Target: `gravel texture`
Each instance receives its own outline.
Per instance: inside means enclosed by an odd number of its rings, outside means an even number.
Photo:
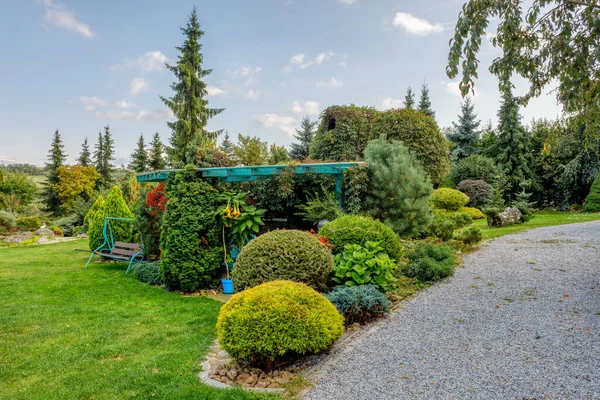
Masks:
[[[600,221],[537,229],[496,239],[464,257],[464,267],[458,267],[454,276],[435,285],[411,299],[406,307],[395,315],[381,327],[365,335],[355,347],[340,356],[321,381],[305,395],[305,399],[358,399],[362,400],[405,399],[600,399]]]

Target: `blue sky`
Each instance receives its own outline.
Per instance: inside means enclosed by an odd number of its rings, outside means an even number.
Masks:
[[[100,129],[108,123],[115,137],[117,164],[126,163],[141,132],[149,140],[154,132],[159,132],[166,143],[170,134],[165,122],[171,117],[158,96],[170,96],[173,76],[162,64],[176,59],[178,46],[183,40],[179,27],[184,25],[193,6],[197,6],[202,28],[206,33],[202,41],[205,67],[214,71],[207,79],[211,106],[226,108],[224,112],[210,121],[209,129],[227,129],[234,138],[239,133],[259,136],[264,140],[288,146],[293,140],[292,135],[304,114],[317,118],[320,111],[330,105],[352,103],[380,108],[399,107],[409,85],[418,92],[420,85],[427,81],[439,126],[448,126],[457,119],[461,100],[457,92],[457,82],[449,80],[445,74],[449,38],[463,1],[335,0],[256,0],[186,1],[130,0],[126,1],[22,0],[5,1],[0,21],[4,34],[0,44],[0,163],[23,162],[43,165],[55,128],[60,130],[70,162],[74,162],[85,136],[93,144]],[[483,67],[474,100],[477,113],[482,120],[495,122],[498,100],[497,80],[487,72],[487,66],[499,51],[485,42],[480,57]],[[534,117],[555,118],[560,111],[553,96],[547,95],[532,102],[522,113],[526,123]],[[517,89],[524,90],[525,86],[519,82]]]

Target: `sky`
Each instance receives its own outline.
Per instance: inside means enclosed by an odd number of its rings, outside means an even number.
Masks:
[[[69,163],[74,163],[87,136],[93,148],[99,131],[108,124],[116,142],[116,165],[126,164],[142,132],[148,142],[156,131],[166,143],[171,133],[165,122],[173,118],[158,96],[170,97],[174,76],[163,64],[177,61],[177,49],[184,39],[179,27],[184,26],[193,7],[197,7],[200,24],[205,33],[201,41],[205,68],[214,70],[206,79],[211,107],[226,109],[207,124],[210,130],[225,129],[234,139],[239,134],[258,136],[270,143],[289,146],[303,116],[317,119],[321,111],[331,105],[351,104],[371,106],[381,109],[401,107],[408,86],[418,93],[424,81],[429,85],[432,104],[440,127],[451,126],[459,114],[461,99],[457,80],[449,80],[445,73],[450,38],[463,0],[431,0],[411,1],[389,0],[176,0],[81,1],[69,0],[0,0],[3,12],[0,17],[3,34],[0,45],[0,163],[28,163],[43,166],[55,129],[60,131]],[[486,71],[490,63],[500,52],[487,41],[482,45],[480,78],[476,83],[475,110],[481,120],[495,123],[499,97],[496,78]],[[555,118],[561,113],[553,94],[545,94],[520,111],[526,123],[535,118]],[[517,80],[515,94],[525,93],[526,84]]]

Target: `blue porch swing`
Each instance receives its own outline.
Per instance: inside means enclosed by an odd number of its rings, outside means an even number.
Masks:
[[[126,275],[129,272],[133,263],[138,263],[145,260],[144,251],[143,237],[140,238],[142,244],[120,242],[114,240],[113,232],[111,224],[111,221],[115,221],[134,222],[135,220],[131,218],[104,217],[103,231],[104,243],[92,252],[84,269],[86,269],[95,255],[106,258],[111,259],[115,262],[119,261],[128,262],[128,267],[126,271]]]

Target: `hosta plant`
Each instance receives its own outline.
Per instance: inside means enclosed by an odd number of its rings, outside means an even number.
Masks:
[[[385,292],[390,290],[393,283],[396,279],[394,276],[396,265],[395,261],[388,256],[378,242],[367,242],[364,247],[357,244],[350,244],[345,246],[344,251],[335,257],[332,281],[340,285],[353,286],[370,284],[375,286],[381,291]]]

